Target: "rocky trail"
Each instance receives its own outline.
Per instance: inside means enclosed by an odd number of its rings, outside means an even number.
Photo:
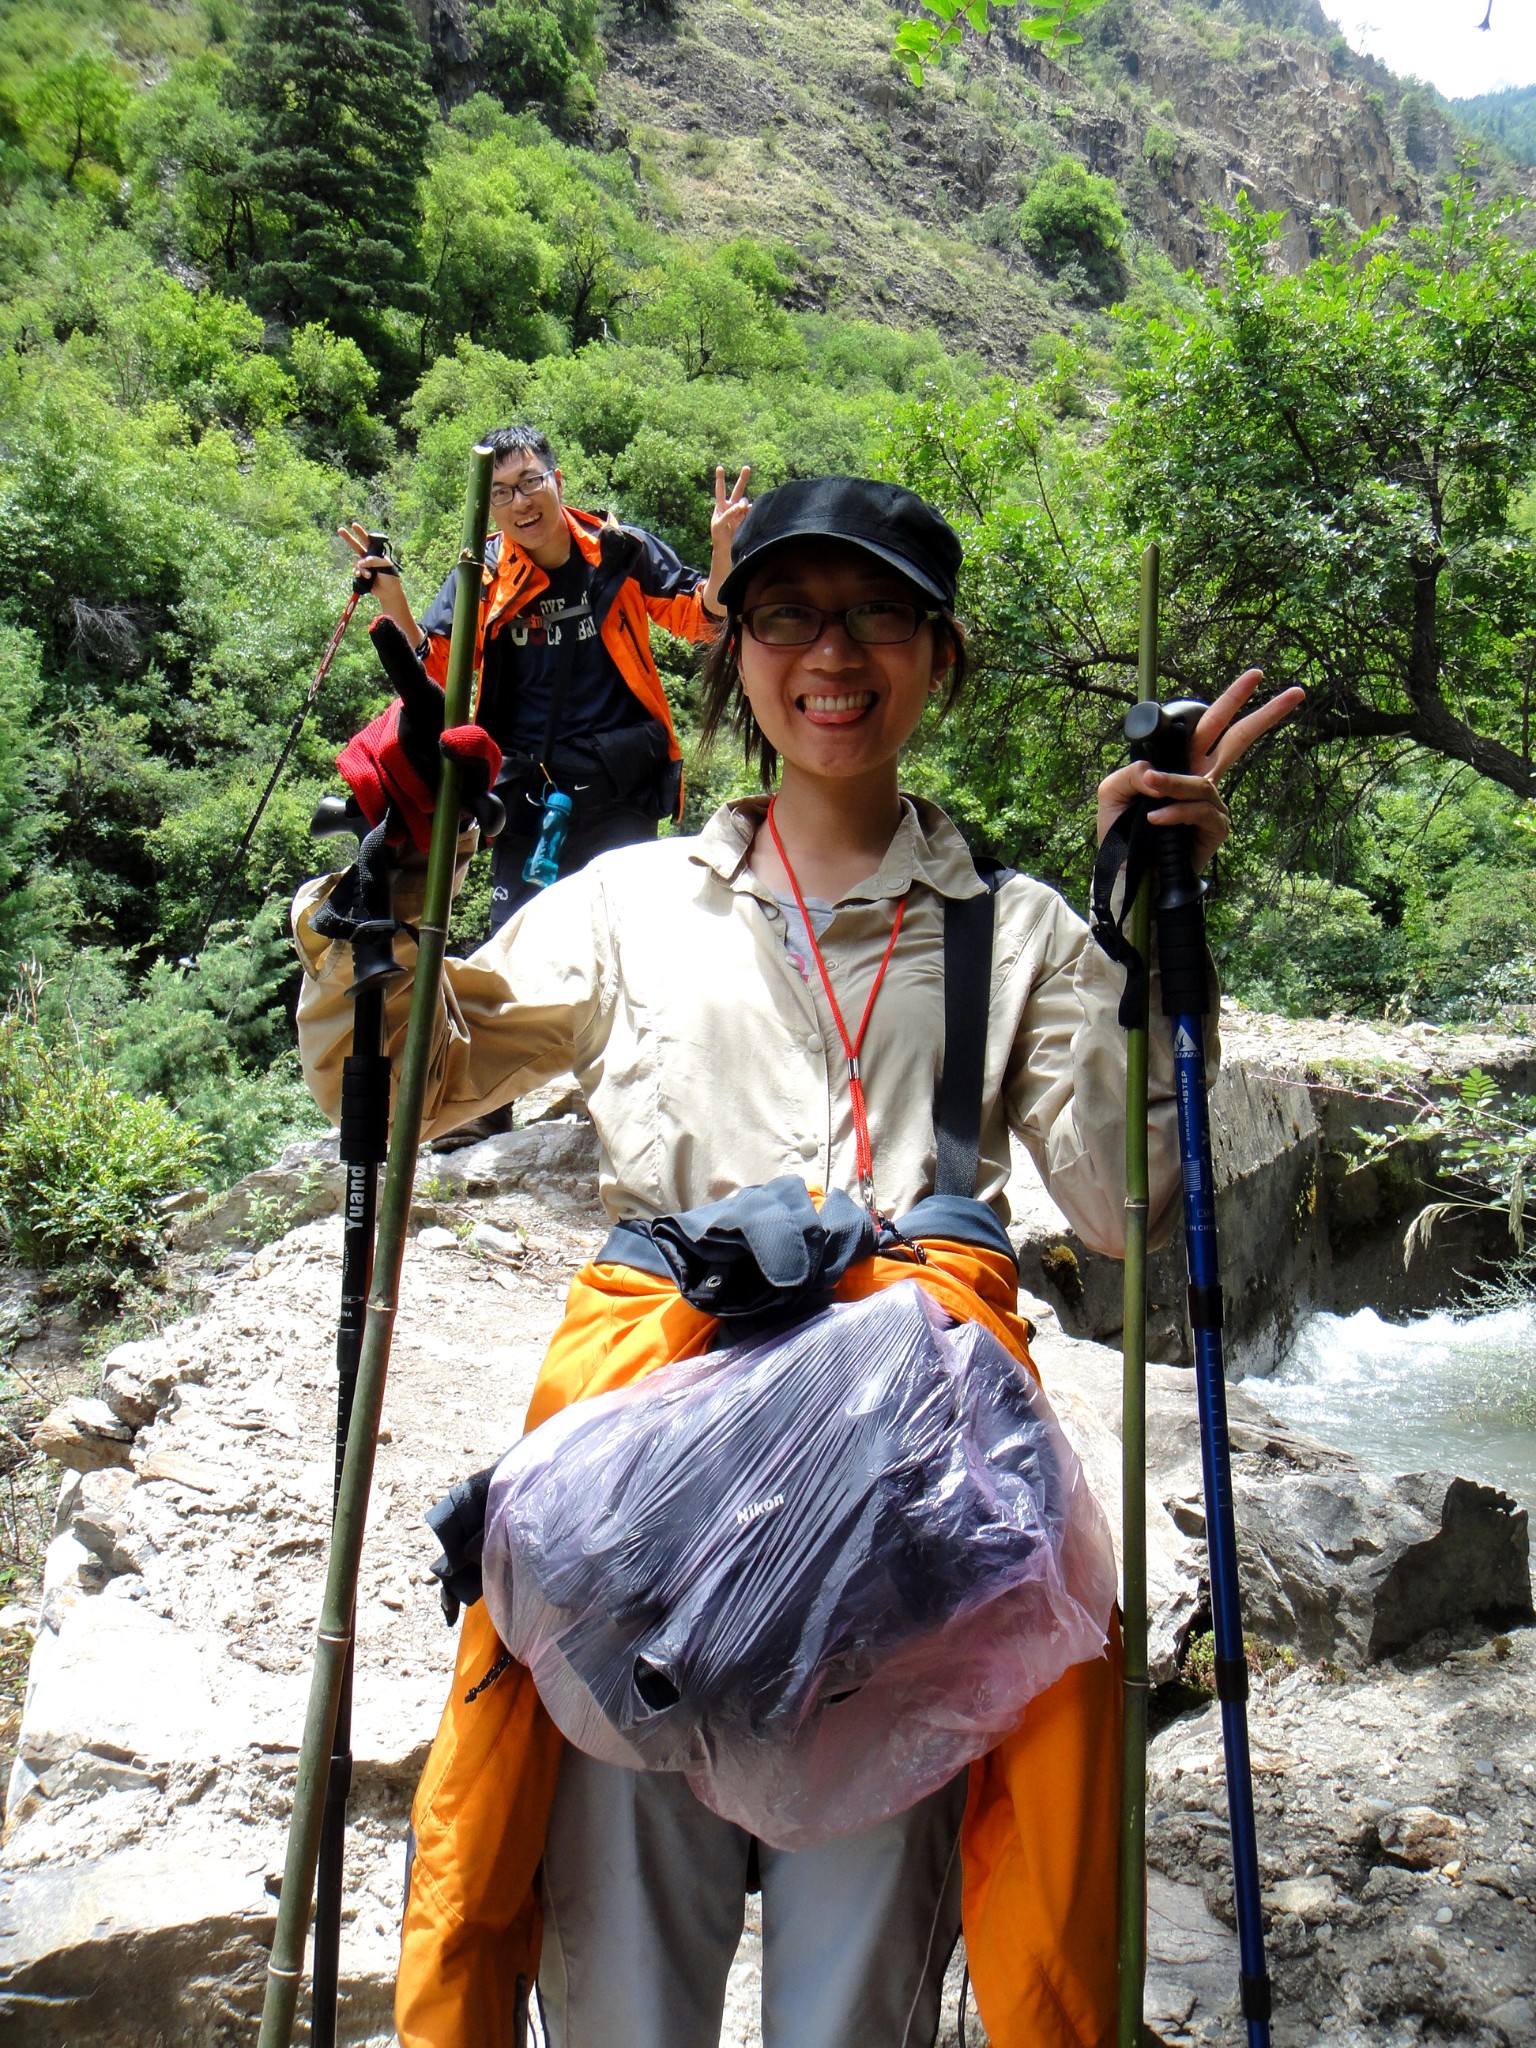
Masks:
[[[107,1357],[101,1394],[62,1404],[41,1433],[65,1467],[0,1855],[0,2033],[18,2048],[213,2048],[254,2039],[324,1562],[331,1482],[339,1172],[318,1147],[246,1185],[184,1232],[182,1255],[208,1267],[203,1310]],[[1285,1428],[1236,1388],[1231,1409],[1248,1627],[1264,1647],[1252,1705],[1261,1851],[1278,2006],[1276,2044],[1450,2042],[1509,2048],[1536,2039],[1536,1657],[1525,1510],[1467,1473],[1388,1480]],[[514,1436],[570,1273],[600,1240],[590,1128],[555,1099],[540,1122],[422,1166],[360,1591],[355,1773],[344,1915],[342,2040],[387,2044],[408,1805],[445,1693],[455,1642],[437,1603],[424,1509]],[[1238,2039],[1220,1744],[1214,1709],[1189,1685],[1188,1637],[1202,1623],[1204,1559],[1192,1380],[1177,1366],[1157,1366],[1150,1387],[1153,1656],[1161,1721],[1151,1759],[1151,2031],[1165,2045]],[[1118,1355],[1066,1331],[1045,1299],[1036,1304],[1040,1369],[1114,1524],[1118,1517]],[[755,1936],[750,1923],[733,1978],[724,2041],[734,2048],[757,2043]],[[229,1230],[284,1208],[294,1226],[256,1253],[229,1250]],[[1028,1269],[1042,1230],[1037,1204],[1017,1233]],[[957,2042],[958,1959],[940,2039]]]

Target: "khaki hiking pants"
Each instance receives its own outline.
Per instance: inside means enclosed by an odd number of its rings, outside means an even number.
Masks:
[[[750,1837],[699,1804],[679,1774],[634,1772],[598,1762],[567,1745],[562,1757],[542,1863],[543,1946],[537,1987],[548,2048],[717,2048],[728,1972],[742,1932]],[[796,1853],[759,1846],[763,1928],[762,2025],[764,2048],[931,2048],[937,2032],[943,1976],[961,1925],[960,1827],[967,1793],[965,1772],[948,1786],[876,1829]]]

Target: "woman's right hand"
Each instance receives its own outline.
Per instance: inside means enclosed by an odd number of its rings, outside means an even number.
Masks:
[[[361,521],[354,521],[337,529],[338,535],[354,555],[354,589],[370,592],[377,597],[384,613],[395,621],[413,642],[419,639],[419,631],[404,594],[398,567],[388,555],[372,551],[369,531]]]

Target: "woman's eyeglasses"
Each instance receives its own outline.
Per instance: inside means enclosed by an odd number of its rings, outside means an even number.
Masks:
[[[530,474],[512,483],[493,483],[490,493],[490,501],[493,506],[502,506],[513,503],[519,498],[531,502],[548,481],[553,471],[543,471]]]
[[[896,645],[912,641],[922,624],[941,616],[940,612],[897,601],[878,600],[859,604],[840,610],[827,610],[791,603],[769,603],[752,607],[742,615],[747,634],[759,643],[782,647],[804,646],[814,643],[829,622],[840,622],[851,639],[864,645]]]

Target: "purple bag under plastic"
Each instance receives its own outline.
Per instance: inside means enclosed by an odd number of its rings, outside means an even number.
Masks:
[[[833,1306],[779,1336],[666,1366],[630,1388],[573,1404],[524,1438],[500,1463],[490,1492],[483,1563],[485,1598],[502,1643],[528,1668],[563,1735],[593,1756],[630,1767],[682,1771],[702,1803],[775,1846],[796,1848],[873,1826],[933,1791],[1018,1725],[1029,1702],[1074,1664],[1102,1653],[1117,1582],[1110,1533],[1074,1454],[1033,1377],[980,1324],[955,1325],[915,1281]]]

